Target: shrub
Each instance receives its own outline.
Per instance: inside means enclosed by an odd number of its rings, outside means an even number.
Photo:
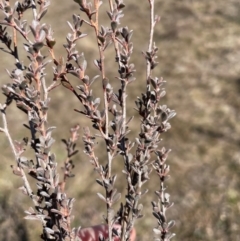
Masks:
[[[174,225],[174,221],[167,221],[166,212],[172,205],[169,199],[170,195],[166,191],[165,181],[169,176],[169,166],[166,162],[170,150],[158,147],[161,141],[160,136],[170,128],[169,120],[176,115],[174,111],[159,103],[165,94],[163,78],[154,77],[153,71],[156,66],[157,53],[158,49],[153,41],[154,28],[160,19],[154,12],[154,0],[149,0],[150,10],[150,29],[148,49],[142,52],[143,58],[146,62],[146,76],[140,80],[145,86],[145,92],[140,95],[135,102],[137,115],[141,122],[138,135],[133,141],[128,136],[130,129],[128,125],[134,118],[127,115],[128,102],[127,93],[135,81],[134,73],[135,67],[131,60],[133,49],[131,38],[133,31],[126,27],[119,27],[125,5],[122,0],[109,1],[109,10],[107,14],[110,20],[108,27],[100,26],[101,15],[99,11],[102,1],[96,0],[92,3],[85,0],[74,0],[81,10],[81,16],[73,13],[72,21],[68,23],[71,32],[67,34],[65,46],[66,53],[64,57],[57,58],[54,47],[56,42],[51,26],[43,21],[51,0],[42,0],[36,1],[25,0],[11,5],[9,1],[0,1],[0,7],[5,16],[0,25],[0,34],[5,52],[13,56],[15,63],[14,69],[8,72],[11,82],[2,86],[6,101],[1,105],[2,123],[1,132],[5,133],[14,156],[16,162],[12,167],[13,173],[22,178],[23,186],[19,189],[32,200],[33,204],[26,212],[26,219],[39,220],[42,224],[41,239],[46,240],[72,240],[78,237],[79,229],[71,228],[71,215],[74,199],[67,196],[65,189],[66,181],[74,176],[71,170],[75,167],[71,158],[79,152],[76,148],[79,135],[80,126],[76,125],[71,130],[71,138],[62,140],[66,147],[67,157],[62,168],[65,172],[61,178],[57,168],[57,156],[50,151],[53,144],[52,131],[56,128],[48,123],[48,114],[51,110],[50,99],[51,93],[58,90],[62,86],[69,90],[68,95],[74,95],[81,104],[81,109],[76,111],[92,122],[92,128],[85,126],[81,129],[83,133],[84,151],[99,177],[96,181],[102,188],[104,194],[96,193],[106,205],[106,214],[104,218],[108,229],[108,240],[118,237],[122,240],[129,240],[131,231],[135,225],[135,221],[143,216],[141,198],[148,191],[143,189],[143,185],[151,179],[150,175],[152,168],[159,178],[159,188],[156,192],[157,202],[152,202],[153,215],[157,220],[157,227],[153,229],[157,240],[170,240],[174,235],[170,230]],[[84,24],[94,31],[99,54],[93,62],[99,71],[99,75],[89,77],[86,73],[87,67],[87,61],[83,53],[79,53],[75,43],[88,36],[81,31]],[[9,131],[6,115],[9,105],[14,102],[19,110],[26,114],[26,135],[20,141],[13,141]],[[117,175],[113,171],[114,159],[121,157],[127,192],[123,202],[119,201],[122,195],[115,186]],[[114,53],[111,57],[118,65],[115,79],[108,79],[108,70],[113,67],[106,65],[105,49],[114,48]],[[95,150],[96,138],[104,143],[107,160],[101,160]],[[24,56],[19,55],[19,38],[23,38],[25,51],[29,62],[27,66],[23,62]],[[102,88],[98,91],[93,91],[92,87],[97,79],[102,79]],[[33,15],[31,24],[24,20],[24,16],[27,11],[32,11]],[[52,77],[46,76],[45,68],[51,64],[53,68]],[[72,76],[78,79],[80,84],[76,87],[72,83]],[[25,156],[28,149],[34,153],[34,158]],[[41,53],[45,49],[49,50],[50,55],[46,57]],[[113,82],[118,82],[118,88],[113,88]],[[119,205],[118,209],[112,207],[115,202]],[[37,191],[33,187],[33,179],[37,186]],[[117,229],[115,225],[121,225],[121,230]],[[107,238],[100,236],[101,241]],[[14,33],[10,36],[9,31]]]

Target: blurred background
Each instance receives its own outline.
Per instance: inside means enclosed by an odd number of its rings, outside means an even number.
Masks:
[[[171,121],[172,129],[162,136],[163,140],[161,146],[172,149],[168,159],[171,169],[171,178],[167,184],[171,199],[176,204],[169,210],[168,217],[177,221],[173,231],[178,235],[172,240],[199,241],[233,241],[240,240],[240,127],[240,23],[240,4],[239,0],[164,0],[156,0],[155,8],[157,14],[161,16],[161,21],[156,27],[154,40],[159,48],[158,57],[159,64],[154,72],[155,76],[162,77],[168,82],[165,86],[167,94],[160,104],[167,104],[169,108],[176,110],[177,116]],[[32,203],[16,189],[21,186],[21,179],[13,175],[10,167],[14,162],[6,137],[1,133],[0,140],[1,161],[0,167],[0,240],[40,240],[41,223],[23,220],[24,212]],[[105,212],[104,206],[95,193],[103,191],[94,181],[98,177],[82,151],[83,144],[80,137],[78,144],[80,151],[74,160],[76,177],[67,183],[67,194],[76,199],[73,213],[75,217],[72,226],[87,226],[102,223]],[[141,53],[147,49],[149,28],[149,10],[148,1],[126,1],[125,16],[121,21],[121,25],[133,30],[134,53],[131,59],[136,67],[136,81],[128,87],[128,116],[136,116],[130,125],[132,131],[129,137],[133,139],[137,135],[140,123],[134,109],[134,101],[145,89],[145,61]],[[89,125],[89,120],[73,111],[74,107],[81,110],[81,106],[68,90],[61,87],[51,93],[51,110],[49,114],[49,125],[58,127],[52,136],[57,140],[52,151],[56,153],[60,168],[66,156],[61,139],[69,137],[69,128],[78,123],[82,126]],[[66,54],[62,45],[69,30],[66,21],[71,21],[73,13],[83,15],[73,1],[52,0],[48,13],[42,21],[51,24],[57,41],[55,50],[57,58]],[[143,200],[145,216],[136,223],[138,241],[154,239],[152,230],[157,224],[151,213],[151,201],[156,199],[153,191],[158,189],[159,182],[153,174],[150,182],[144,186],[150,190]],[[93,64],[93,60],[98,57],[93,31],[85,26],[82,32],[89,33],[88,37],[78,42],[77,49],[85,54],[88,64],[87,74],[91,77],[98,73]],[[19,112],[13,104],[7,112],[10,130],[14,139],[19,139],[29,135],[22,125],[27,122],[26,116]],[[113,50],[108,49],[106,53],[106,63],[107,75],[113,85],[118,86],[115,76],[117,76],[117,66],[114,60]],[[1,51],[1,85],[10,82],[5,69],[13,70],[13,59]],[[124,193],[124,176],[120,173],[123,166],[120,156],[114,163],[114,172],[118,173],[118,190]],[[101,24],[105,26],[110,25],[106,13],[108,5],[105,0],[101,10]],[[106,160],[102,150],[103,146],[100,140],[96,149],[102,164]],[[100,79],[94,86],[95,96],[101,96],[102,93],[98,91],[101,84]],[[47,79],[49,85],[52,80],[52,70],[49,66]],[[24,51],[20,50],[24,64],[28,63]],[[70,80],[74,86],[80,84],[71,75]],[[4,103],[4,95],[0,96],[0,102]],[[31,16],[31,12],[24,17],[28,20]],[[42,54],[49,55],[45,49]]]

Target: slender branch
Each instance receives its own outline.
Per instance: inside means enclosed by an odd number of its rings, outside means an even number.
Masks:
[[[18,155],[15,148],[13,141],[8,130],[8,128],[6,116],[5,109],[6,109],[6,105],[4,105],[0,104],[1,115],[2,115],[3,126],[2,130],[5,134],[8,140],[13,154],[16,161],[18,160]]]
[[[103,82],[106,80],[105,69],[104,54],[98,39],[99,31],[98,21],[99,11],[99,0],[95,0],[94,2],[95,4],[96,14],[96,18],[94,27],[97,40],[98,44],[99,53],[100,57],[101,67],[102,80]],[[107,144],[109,136],[109,121],[108,108],[109,106],[107,96],[107,92],[105,87],[103,87],[104,89],[104,99],[105,119],[105,140],[106,144]],[[107,203],[107,209],[108,229],[108,235],[109,241],[112,241],[112,228],[109,224],[109,223],[111,219],[110,208],[109,203]],[[110,151],[108,145],[106,146],[107,150],[108,168],[108,178],[112,177],[111,176],[112,163],[112,159]]]
[[[148,0],[150,5],[150,32],[149,39],[148,52],[150,53],[152,51],[153,43],[154,27],[155,26],[154,21],[154,0]],[[149,83],[149,79],[151,74],[151,65],[149,61],[147,61],[147,70],[146,75],[147,83]]]
[[[94,24],[92,20],[91,19],[91,24],[93,28],[94,26],[95,33],[97,40],[98,47],[100,58],[101,65],[101,69],[102,81],[104,81],[106,80],[105,69],[104,54],[98,39],[99,31],[98,21],[99,9],[99,0],[95,0],[94,3],[95,3],[96,13],[96,19]],[[105,132],[104,137],[106,142],[108,141],[109,135],[109,121],[108,108],[109,106],[107,96],[107,92],[105,88],[104,90],[104,100],[105,118]],[[107,147],[108,165],[108,177],[112,176],[111,175],[112,157],[111,159],[110,149],[109,151]]]
[[[58,61],[56,59],[53,48],[49,48],[49,52],[55,64],[58,65]]]
[[[10,147],[14,156],[16,162],[18,163],[18,160],[19,156],[17,152],[10,134],[8,128],[7,120],[6,115],[6,111],[5,113],[6,108],[6,104],[2,105],[1,103],[0,105],[0,109],[2,117],[3,126],[4,127],[0,129],[3,133],[4,132],[9,142],[10,146]],[[37,206],[37,202],[33,197],[33,192],[31,188],[25,173],[22,167],[18,165],[21,175],[22,178],[24,183],[24,188],[25,186],[28,195],[33,201],[35,206]]]
[[[109,0],[110,11],[112,12],[113,10],[113,5],[112,0]]]
[[[104,81],[106,80],[105,69],[104,54],[102,49],[101,48],[101,44],[100,46],[98,38],[99,32],[98,20],[99,12],[99,0],[96,0],[94,1],[96,13],[96,19],[94,23],[92,19],[90,19],[91,23],[91,26],[94,28],[97,41],[97,42],[99,53],[101,65],[101,69],[102,81]],[[109,124],[108,107],[107,93],[105,89],[104,91],[104,99],[105,117],[105,135],[107,139],[105,140],[107,141],[109,137],[109,132],[108,128]],[[108,158],[109,160],[109,156],[108,154]]]
[[[48,85],[47,91],[49,92],[56,88],[57,87],[61,85],[61,81],[60,83],[56,83],[56,81],[54,81],[49,87]]]
[[[37,20],[37,16],[36,5],[35,0],[31,0],[32,5],[33,19],[36,20]]]
[[[8,25],[14,27],[24,38],[31,46],[33,44],[27,36],[26,33],[21,30],[21,28],[20,28],[15,24],[13,25]]]

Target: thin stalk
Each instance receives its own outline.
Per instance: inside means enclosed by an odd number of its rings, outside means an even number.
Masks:
[[[101,69],[102,81],[105,81],[106,77],[105,73],[105,69],[104,56],[103,51],[99,45],[98,40],[98,33],[99,29],[97,17],[98,17],[98,13],[99,9],[96,9],[96,20],[94,24],[91,25],[94,27],[94,28],[97,40],[98,47],[100,59],[101,65]],[[108,107],[109,107],[107,97],[107,93],[105,89],[104,92],[104,100],[105,118],[105,131],[104,136],[106,143],[106,145],[109,137],[109,128],[108,130],[109,124]],[[108,165],[108,177],[112,176],[111,175],[112,158],[111,157],[110,151],[107,147]],[[98,2],[100,1],[96,0],[95,1],[95,6],[99,6]]]
[[[149,37],[148,52],[151,52],[152,50],[153,42],[154,28],[155,24],[154,17],[154,0],[148,0],[150,5],[150,32]],[[146,74],[147,84],[149,84],[149,80],[151,73],[151,65],[149,61],[147,61],[147,69]]]
[[[10,146],[11,149],[14,156],[16,162],[18,162],[18,159],[19,157],[14,145],[13,141],[9,132],[8,127],[5,110],[6,109],[6,105],[4,105],[0,104],[0,109],[2,117],[3,126],[0,130],[4,132],[9,142]],[[24,185],[25,188],[28,195],[33,201],[34,205],[36,206],[38,205],[36,200],[33,199],[33,192],[31,188],[25,173],[22,167],[20,166],[18,166],[20,170],[22,179],[23,179]]]
[[[109,0],[110,11],[112,12],[113,10],[113,5],[112,0]]]
[[[36,5],[35,0],[33,0],[31,1],[32,5],[33,19],[36,20],[37,20],[37,16]]]
[[[16,161],[17,161],[18,157],[18,155],[15,148],[13,141],[8,130],[8,126],[7,123],[5,109],[7,107],[2,105],[0,106],[2,118],[3,123],[3,127],[2,130],[5,134],[8,140],[13,154]]]
[[[122,122],[123,120],[122,129],[122,134],[124,135],[126,131],[126,97],[127,97],[126,93],[126,89],[127,85],[126,80],[122,80],[121,82],[122,98]],[[126,204],[124,208],[124,215],[122,227],[121,241],[124,241],[125,239],[125,235],[127,223],[126,220],[129,217],[130,211]],[[121,44],[116,36],[115,32],[112,33],[112,38],[114,45],[116,55],[116,59],[118,63],[118,64],[119,69],[121,65],[120,60],[120,55],[119,44]],[[123,137],[121,141],[124,148],[123,155],[124,161],[126,164],[127,160],[127,154],[125,148],[125,137]],[[110,11],[112,12],[113,10],[113,5],[111,0],[109,0]],[[128,184],[128,191],[130,190],[130,186]]]
[[[109,106],[107,96],[107,92],[105,88],[104,90],[104,99],[105,119],[105,140],[107,147],[106,146],[107,150],[108,168],[108,178],[112,177],[111,176],[112,162],[112,157],[110,151],[108,147],[109,129],[109,121],[108,110]],[[101,69],[102,81],[105,81],[106,78],[105,71],[104,54],[98,39],[99,31],[99,25],[98,21],[99,13],[99,0],[94,0],[94,3],[96,11],[96,18],[94,23],[91,19],[91,23],[94,28],[96,36],[98,47],[101,65]],[[112,241],[112,228],[109,224],[108,226],[108,235],[109,241]],[[107,202],[107,218],[109,223],[111,219],[110,211],[109,213],[110,206]]]
[[[99,0],[95,0],[94,2],[96,10],[96,19],[94,23],[91,19],[91,26],[94,28],[97,41],[99,53],[101,65],[101,69],[102,81],[103,81],[106,79],[105,70],[104,56],[103,51],[99,45],[98,39],[99,29],[98,23],[99,9]],[[107,94],[105,90],[104,93],[104,99],[105,117],[105,135],[108,139],[109,135],[109,131],[108,128],[109,124],[108,109],[108,105]]]

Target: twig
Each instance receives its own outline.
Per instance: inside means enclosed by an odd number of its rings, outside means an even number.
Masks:
[[[16,161],[16,163],[18,159],[18,155],[17,153],[12,139],[8,130],[6,115],[5,111],[6,109],[6,105],[4,105],[0,104],[0,108],[2,117],[3,124],[3,128],[1,128],[2,130],[5,134],[8,140],[13,154]]]
[[[150,30],[149,39],[148,52],[151,53],[153,45],[154,25],[155,27],[154,20],[154,0],[148,0],[150,5]],[[147,61],[147,67],[146,78],[148,84],[149,82],[149,81],[151,73],[151,65],[149,61]]]
[[[31,0],[32,5],[33,19],[36,20],[37,20],[37,16],[36,5],[35,0]]]
[[[98,39],[99,31],[98,21],[99,7],[99,0],[95,0],[94,3],[95,3],[96,13],[96,19],[94,25],[92,21],[92,27],[94,27],[95,33],[97,40],[99,53],[100,57],[101,67],[102,80],[103,82],[106,81],[105,69],[104,54]],[[108,110],[109,106],[107,96],[107,92],[105,88],[104,89],[104,100],[105,118],[105,135],[104,135],[106,143],[107,143],[109,136],[109,119]],[[111,175],[112,157],[111,159],[110,149],[109,151],[107,146],[108,165],[108,177],[112,176]]]
[[[110,11],[112,12],[113,10],[113,5],[112,0],[109,0]]]
[[[7,120],[5,111],[6,109],[6,104],[2,105],[1,103],[0,105],[0,109],[2,117],[3,126],[4,127],[0,129],[3,133],[4,132],[8,140],[13,154],[16,162],[18,163],[18,160],[19,156],[17,152],[10,134],[8,128]],[[33,201],[35,206],[37,206],[37,202],[33,197],[33,192],[28,181],[25,173],[22,167],[20,166],[18,166],[21,173],[21,177],[22,177],[24,184],[24,188],[25,186],[28,195]]]

